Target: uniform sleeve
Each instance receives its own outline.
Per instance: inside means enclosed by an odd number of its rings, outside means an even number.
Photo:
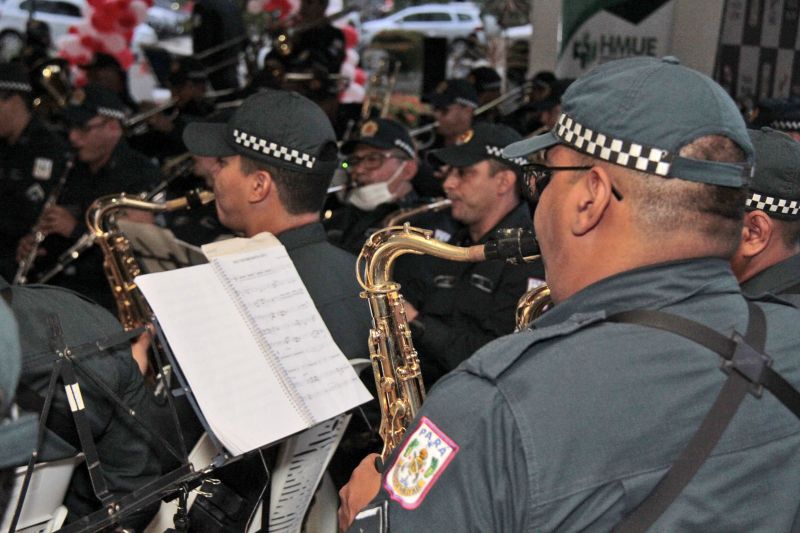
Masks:
[[[528,485],[522,443],[513,415],[499,391],[490,383],[465,372],[456,372],[443,379],[429,395],[420,414],[408,430],[404,442],[387,463],[378,499],[388,502],[389,530],[393,532],[444,531],[523,531],[525,511],[528,505]]]

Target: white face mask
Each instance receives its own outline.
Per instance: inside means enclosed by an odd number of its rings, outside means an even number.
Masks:
[[[403,161],[388,180],[359,187],[351,191],[347,200],[353,206],[364,211],[372,211],[380,205],[385,203],[389,203],[395,200],[394,194],[389,191],[389,185],[396,180],[405,167],[407,161]]]

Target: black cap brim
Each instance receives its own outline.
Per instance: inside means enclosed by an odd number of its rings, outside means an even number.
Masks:
[[[392,143],[384,142],[381,141],[376,138],[365,138],[363,139],[356,139],[350,140],[344,143],[341,148],[341,154],[348,155],[352,154],[355,149],[359,144],[386,150],[396,148]]]
[[[237,151],[226,142],[227,135],[227,124],[194,122],[187,125],[183,133],[183,141],[186,146],[188,151],[196,155],[210,157],[226,157],[236,155]]]
[[[427,155],[429,162],[441,165],[441,164],[459,167],[471,166],[489,158],[486,153],[479,150],[475,150],[465,149],[465,147],[459,145],[432,151]]]
[[[60,115],[69,127],[82,127],[92,118],[98,114],[96,112],[81,106],[69,106],[60,111]]]

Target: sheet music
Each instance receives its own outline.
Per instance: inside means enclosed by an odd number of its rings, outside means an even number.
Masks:
[[[280,245],[254,251],[224,255],[207,264],[137,277],[136,281],[155,313],[179,364],[212,430],[227,449],[235,455],[272,443],[310,426],[313,422],[328,419],[369,400],[370,396],[329,334],[284,248]]]
[[[281,246],[273,246],[256,251],[222,256],[212,260],[212,264],[226,277],[242,306],[246,309],[256,328],[271,349],[289,385],[305,408],[312,424],[328,419],[354,406],[369,400],[369,396],[346,358],[341,352],[325,326],[285,249]]]
[[[306,425],[282,390],[280,382],[265,359],[238,310],[209,265],[201,265],[161,273],[138,276],[136,280],[155,313],[200,407],[214,432],[227,449],[235,455],[263,446],[300,430]]]

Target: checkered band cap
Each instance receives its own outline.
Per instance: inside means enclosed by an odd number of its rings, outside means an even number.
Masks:
[[[0,90],[14,91],[21,92],[31,92],[32,88],[30,84],[24,82],[5,80],[0,80]]]
[[[503,155],[503,147],[499,146],[487,145],[485,146],[488,156],[496,158],[500,158],[521,167],[529,163],[528,160],[523,157],[516,157],[510,158]]]
[[[407,143],[400,139],[395,139],[393,144],[412,158],[416,157],[415,156],[415,151],[413,147]]]
[[[579,151],[587,154],[631,169],[662,176],[668,176],[673,156],[666,150],[612,137],[584,126],[577,121],[562,113],[554,129],[554,134],[566,144]]]
[[[477,108],[478,106],[476,102],[467,99],[462,97],[457,97],[453,100],[457,103],[467,107]]]
[[[124,112],[120,110],[101,106],[97,108],[97,114],[118,120],[125,120],[126,117]]]
[[[311,169],[313,169],[317,158],[311,155],[256,136],[234,128],[233,133],[234,143],[254,151],[268,156]]]
[[[788,217],[798,217],[800,214],[800,201],[796,200],[790,200],[778,198],[755,192],[752,192],[750,196],[745,202],[747,208],[756,210],[760,210],[770,214],[777,214],[784,215]]]
[[[785,131],[800,131],[800,121],[796,120],[776,120],[770,123],[770,127],[778,130]]]

